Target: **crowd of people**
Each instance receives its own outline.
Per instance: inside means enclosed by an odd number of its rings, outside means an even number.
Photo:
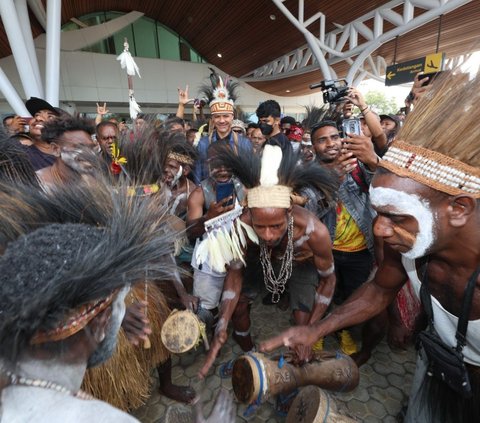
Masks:
[[[351,87],[338,102],[310,108],[303,122],[282,114],[279,103],[267,99],[256,108],[257,123],[242,121],[236,110],[237,84],[213,72],[203,89],[203,100],[189,98],[188,86],[180,90],[177,114],[162,122],[140,113],[130,124],[110,114],[105,103],[98,104],[96,121],[73,116],[37,97],[25,102],[32,118],[5,116],[0,150],[0,421],[137,421],[127,412],[142,405],[151,393],[151,370],[158,372],[161,395],[192,405],[197,395],[191,387],[173,385],[171,353],[159,334],[172,308],[190,310],[204,329],[208,345],[198,377],[206,378],[229,334],[245,353],[288,347],[294,366],[302,366],[324,347],[324,336],[336,335],[341,351],[360,366],[367,362],[377,344],[387,335],[390,346],[405,348],[416,343],[418,360],[409,402],[404,418],[406,422],[471,422],[480,418],[480,143],[475,133],[480,78],[447,71],[426,88],[424,79],[416,78],[408,102],[409,115],[378,115],[358,89]],[[258,345],[252,335],[251,308],[259,294],[258,306],[292,311],[292,328]],[[232,401],[222,393],[208,421],[197,406],[197,421],[233,422]],[[235,360],[220,365],[220,377],[231,378]],[[351,328],[362,323],[361,341],[352,337]],[[288,403],[280,400],[281,412],[288,411]]]

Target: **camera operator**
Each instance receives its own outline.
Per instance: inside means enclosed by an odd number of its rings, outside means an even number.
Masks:
[[[381,126],[379,116],[369,107],[360,91],[356,88],[352,87],[348,89],[348,94],[346,97],[351,103],[359,108],[361,113],[361,129],[363,134],[371,139],[374,145],[375,151],[380,157],[386,152],[387,146],[387,138]]]

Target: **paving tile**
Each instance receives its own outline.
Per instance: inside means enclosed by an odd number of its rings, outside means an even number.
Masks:
[[[374,351],[368,363],[360,368],[360,385],[350,393],[330,393],[338,405],[339,410],[360,422],[373,423],[396,423],[395,417],[407,399],[415,366],[415,352],[413,347],[406,351],[392,351],[384,340]],[[205,416],[209,416],[220,387],[233,394],[231,378],[221,379],[218,375],[218,370],[221,364],[243,353],[230,337],[222,349],[216,362],[203,382],[195,377],[205,358],[205,353],[202,347],[188,353],[172,357],[172,380],[177,384],[192,386],[201,396]],[[266,307],[261,305],[262,296],[258,296],[252,308],[252,333],[256,344],[290,326],[291,312],[281,312],[277,307]],[[143,423],[161,423],[168,407],[173,407],[179,404],[160,395],[158,391],[158,376],[153,372],[153,381],[152,395],[147,404],[132,413]],[[249,423],[284,423],[285,419],[277,415],[273,406],[274,400],[270,399],[266,403],[261,405],[255,414],[248,418],[242,416],[246,406],[242,404],[237,404],[236,423]],[[336,350],[340,347],[335,336],[327,336],[325,340],[325,350]],[[360,340],[359,332],[355,327],[352,334],[356,340]]]

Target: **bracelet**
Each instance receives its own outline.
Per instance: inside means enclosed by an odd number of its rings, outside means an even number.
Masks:
[[[369,108],[368,104],[364,109],[360,109],[361,113],[364,113],[365,110],[369,109]]]
[[[368,109],[366,112],[362,112],[364,118],[371,110],[372,109]]]

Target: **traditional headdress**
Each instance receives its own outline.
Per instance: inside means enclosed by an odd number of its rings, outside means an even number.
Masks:
[[[297,165],[299,155],[293,154],[283,155],[280,146],[266,144],[261,157],[250,151],[241,151],[237,154],[226,146],[218,146],[214,160],[232,170],[232,172],[248,190],[247,195],[247,208],[281,208],[288,209],[293,203],[293,193],[310,186],[321,192],[327,201],[331,201],[339,185],[338,177],[334,172],[323,167],[316,163]],[[197,251],[196,256],[198,262],[207,261],[210,257],[213,270],[222,271],[229,262],[233,259],[243,260],[242,248],[246,247],[246,238],[244,232],[253,242],[258,243],[258,238],[252,227],[243,223],[239,218],[243,209],[239,207],[225,214],[204,223],[208,237]]]
[[[480,116],[478,105],[480,101],[480,75],[469,80],[466,76],[448,72],[437,79],[406,120],[405,124],[397,136],[397,140],[392,143],[380,162],[380,166],[401,177],[407,177],[449,195],[468,194],[480,199],[480,141],[476,130]]]
[[[202,85],[200,89],[203,94],[207,97],[211,111],[211,114],[234,113],[234,104],[237,98],[236,91],[238,84],[232,80],[227,76],[224,81],[221,76],[217,74],[213,68],[208,68],[212,71],[209,78],[209,83]]]
[[[221,163],[232,170],[233,174],[243,183],[248,190],[247,195],[247,207],[252,208],[289,208],[292,204],[291,193],[300,191],[304,187],[312,187],[324,194],[327,201],[331,200],[338,188],[338,178],[335,173],[316,163],[297,165],[299,155],[295,154],[283,155],[280,146],[272,145],[266,143],[261,157],[251,152],[243,151],[237,155],[223,148],[215,158]]]
[[[11,361],[29,344],[35,344],[66,339],[86,326],[91,319],[109,305],[117,290],[136,282],[144,277],[146,269],[152,277],[171,277],[174,268],[166,258],[174,250],[168,239],[173,237],[169,227],[167,232],[163,223],[164,216],[157,211],[166,209],[160,202],[142,202],[128,195],[119,187],[114,193],[107,184],[98,179],[93,186],[77,183],[56,189],[55,196],[50,196],[30,186],[16,186],[0,184],[0,234],[1,248],[6,250],[0,261],[0,356]]]

